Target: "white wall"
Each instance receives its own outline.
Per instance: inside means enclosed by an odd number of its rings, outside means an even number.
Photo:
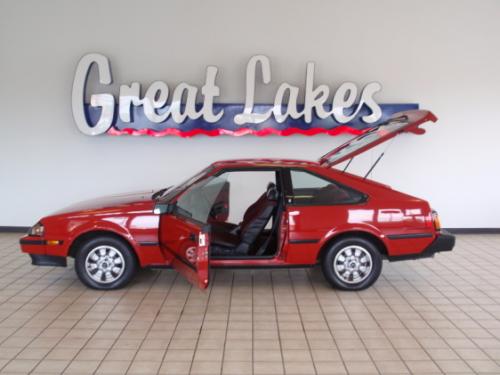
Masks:
[[[136,80],[146,84],[159,79],[174,85],[182,80],[202,85],[205,65],[217,65],[220,69],[221,102],[242,102],[244,98],[244,74],[247,59],[254,54],[267,54],[272,60],[273,86],[259,93],[262,102],[270,102],[273,91],[283,80],[303,86],[306,61],[316,61],[316,81],[336,87],[340,82],[351,80],[361,85],[374,80],[382,82],[383,90],[376,98],[385,103],[417,102],[436,113],[441,120],[422,137],[403,136],[395,142],[375,172],[374,178],[405,192],[428,199],[441,214],[444,227],[500,227],[500,93],[500,2],[496,1],[292,1],[288,0],[274,1],[122,1],[14,1],[0,0],[0,225],[30,226],[41,216],[74,202],[92,197],[171,184],[195,172],[214,160],[241,157],[286,157],[314,159],[342,141],[345,137],[196,137],[192,139],[137,137],[86,137],[77,130],[71,114],[71,87],[77,60],[87,52],[101,52],[110,58],[115,82],[122,83]],[[358,159],[352,170],[364,171],[376,153]]]

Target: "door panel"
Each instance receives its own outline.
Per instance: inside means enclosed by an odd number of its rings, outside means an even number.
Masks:
[[[204,289],[208,286],[209,276],[209,255],[208,251],[210,243],[209,229],[209,225],[198,224],[193,221],[174,214],[163,214],[160,219],[160,227],[159,234],[161,250],[165,256],[171,259],[171,264],[176,270],[188,279],[192,284]]]
[[[317,261],[317,255],[319,251],[321,242],[332,228],[338,228],[348,222],[348,211],[346,206],[299,206],[291,205],[286,208],[286,214],[288,218],[288,240],[286,244],[287,262],[299,264],[315,264]]]

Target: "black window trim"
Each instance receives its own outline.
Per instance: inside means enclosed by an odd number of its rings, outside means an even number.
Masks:
[[[367,194],[359,191],[346,185],[339,182],[331,178],[309,170],[303,168],[297,167],[290,167],[284,172],[285,178],[284,177],[285,187],[285,204],[289,206],[334,206],[357,205],[366,203],[369,198]],[[335,203],[293,203],[293,187],[291,175],[291,171],[305,172],[311,175],[330,182],[336,184],[338,187],[346,190],[360,195],[361,199],[357,202]],[[287,197],[292,197],[292,202],[288,201]]]
[[[214,173],[214,176],[219,176],[225,173],[230,172],[234,172],[271,171],[275,171],[275,179],[278,189],[280,193],[280,199],[282,204],[286,203],[285,197],[286,195],[286,183],[284,175],[287,174],[286,169],[288,169],[281,166],[245,166],[243,167],[230,167],[222,168]]]

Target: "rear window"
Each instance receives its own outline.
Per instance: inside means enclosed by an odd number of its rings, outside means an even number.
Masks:
[[[322,161],[325,159],[330,164],[334,164],[339,160],[345,157],[353,154],[358,150],[370,144],[373,144],[378,141],[383,137],[387,137],[391,134],[396,133],[409,125],[408,119],[405,115],[400,117],[395,118],[381,124],[356,137],[333,151],[323,156],[320,160]]]
[[[291,203],[297,205],[326,205],[349,204],[354,204],[359,203],[365,200],[365,195],[352,189],[310,173],[305,171],[291,170],[292,196],[287,198],[291,199]]]

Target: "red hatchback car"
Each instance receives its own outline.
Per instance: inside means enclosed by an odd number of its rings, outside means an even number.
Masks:
[[[219,161],[179,185],[154,192],[116,196],[83,203],[42,219],[20,240],[22,251],[30,254],[33,265],[66,266],[66,257],[74,257],[76,272],[83,283],[95,289],[114,289],[127,285],[139,267],[173,267],[199,288],[206,288],[209,282],[209,269],[215,267],[308,267],[320,264],[327,280],[335,287],[346,290],[361,290],[373,284],[381,273],[383,259],[399,260],[433,256],[436,252],[452,250],[455,240],[453,236],[441,230],[437,214],[426,201],[394,190],[387,186],[332,167],[404,132],[420,134],[425,131],[418,126],[427,121],[437,121],[430,111],[417,110],[396,114],[386,122],[345,143],[322,157],[318,162],[293,160],[259,159]]]

